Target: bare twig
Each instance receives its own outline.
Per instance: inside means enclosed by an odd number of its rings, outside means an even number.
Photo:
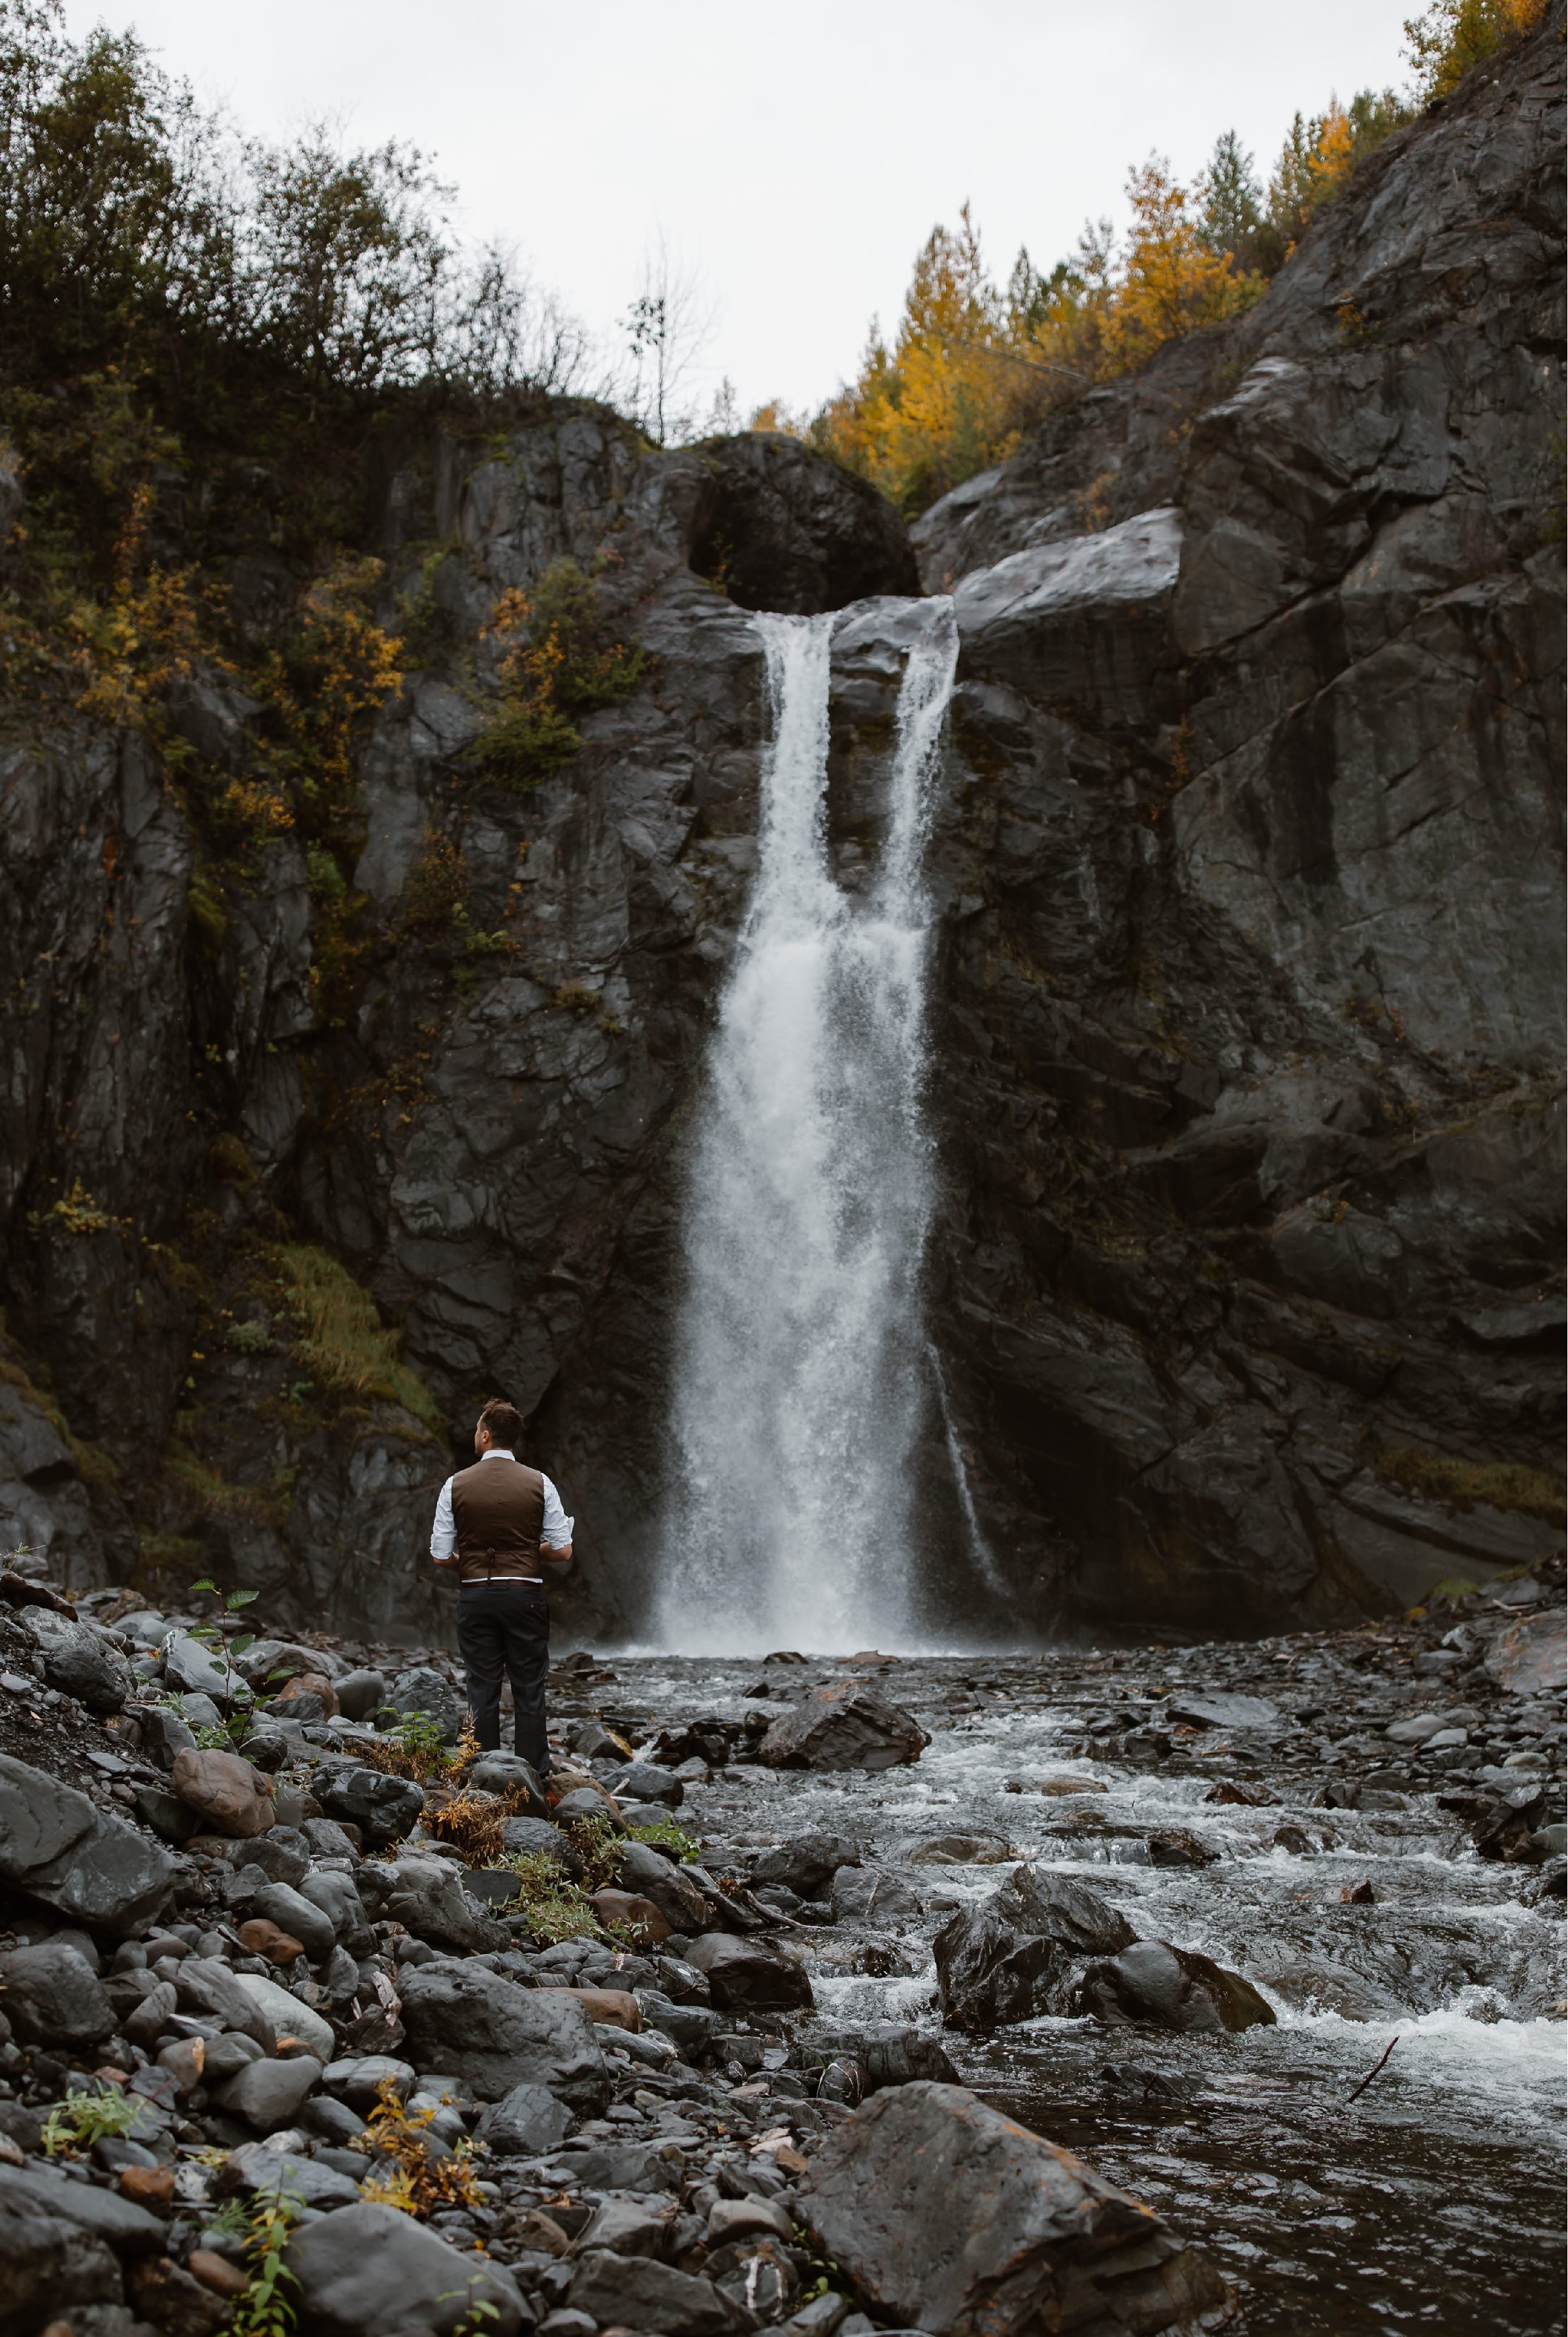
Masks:
[[[1347,2107],[1355,2102],[1367,2088],[1388,2061],[1396,2045],[1400,2041],[1397,2034],[1388,2043],[1378,2061],[1347,2098]]]

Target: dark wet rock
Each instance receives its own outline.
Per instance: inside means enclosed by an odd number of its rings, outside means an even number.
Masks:
[[[177,1871],[170,1853],[123,1822],[98,1810],[88,1797],[27,1764],[0,1755],[0,1876],[65,1916],[112,1934],[129,1931],[161,1911],[170,1892]]]
[[[982,2031],[1066,2008],[1066,1998],[1076,1968],[1087,1959],[1112,1956],[1132,1944],[1135,1936],[1125,1918],[1095,1893],[1061,1876],[1024,1866],[981,1907],[958,1915],[938,1934],[933,1945],[943,2017],[953,2027]]]
[[[140,1706],[135,1708],[135,1717],[142,1748],[150,1762],[167,1771],[171,1769],[175,1758],[181,1750],[195,1750],[195,1737],[189,1725],[177,1714],[161,1706]]]
[[[686,2057],[706,2046],[723,2025],[722,2016],[706,2004],[677,2002],[657,1990],[638,1990],[637,1995],[646,2025],[668,2037]],[[706,1980],[703,1993],[707,1994]]]
[[[368,2332],[385,2332],[385,2337],[455,2337],[455,2332],[482,2327],[492,2337],[515,2337],[525,2318],[516,2284],[510,2273],[450,2244],[397,2210],[367,2202],[342,2207],[305,2226],[291,2241],[288,2254],[306,2327],[317,2337],[368,2337]]]
[[[902,523],[887,500],[863,482],[780,433],[750,433],[707,442],[693,453],[702,475],[694,508],[689,558],[696,573],[722,581],[724,591],[740,607],[803,615],[837,610],[874,595],[915,593],[919,588],[914,555]]]
[[[296,2154],[293,2150],[269,2147],[260,2141],[243,2145],[230,2151],[216,2176],[214,2186],[220,2195],[246,2197],[280,2193],[292,2194],[306,2205],[327,2211],[358,2202],[357,2185],[352,2177],[316,2158]]]
[[[268,1883],[256,1892],[251,1902],[251,1912],[274,1923],[280,1931],[300,1941],[312,1962],[318,1962],[330,1954],[337,1934],[332,1917],[310,1897],[284,1884]]]
[[[225,1711],[232,1702],[249,1703],[249,1689],[238,1671],[231,1674],[217,1653],[212,1652],[202,1640],[183,1633],[173,1639],[164,1653],[164,1686],[176,1696],[200,1694],[209,1697]]]
[[[152,1785],[139,1785],[133,1788],[136,1811],[141,1821],[164,1841],[177,1847],[189,1841],[200,1829],[202,1823],[198,1814],[170,1791]]]
[[[687,1960],[706,1978],[715,2005],[725,2010],[810,2009],[814,2001],[809,1975],[803,1965],[776,1948],[728,1933],[708,1932],[693,1941]]]
[[[261,1887],[256,1877],[293,1889],[302,1885],[309,1871],[312,1850],[302,1832],[276,1823],[270,1831],[251,1839],[201,1837],[200,1843],[203,1854],[220,1860],[236,1877],[244,1879],[247,1890]]]
[[[0,2166],[0,2209],[15,2201],[28,2201],[108,2243],[122,2257],[163,2252],[167,2227],[158,2217],[118,2193],[75,2181],[47,2166],[30,2165],[23,2169]]]
[[[423,1714],[438,1727],[444,1741],[455,1745],[461,1733],[464,1706],[457,1691],[443,1674],[428,1666],[414,1667],[398,1675],[386,1691],[385,1703],[404,1715]]]
[[[630,1744],[597,1719],[590,1719],[575,1729],[570,1737],[570,1750],[582,1760],[604,1759],[618,1764],[630,1764],[635,1756]]]
[[[89,1624],[66,1622],[45,1609],[37,1611],[57,1628],[35,1631],[43,1657],[44,1680],[49,1687],[81,1702],[92,1712],[107,1715],[122,1709],[133,1686],[131,1667],[106,1636]]]
[[[957,2075],[940,2039],[904,2023],[873,2023],[864,2028],[831,2030],[820,2041],[824,2050],[852,2056],[863,2074],[864,2091],[868,2094],[883,2087],[901,2085],[919,2080],[957,2083]]]
[[[597,2324],[668,2333],[667,2337],[737,2337],[751,2325],[745,2315],[708,2281],[644,2258],[621,2256],[601,2249],[580,2259],[570,2292],[571,2309],[588,2314]]]
[[[367,1848],[382,1848],[404,1838],[423,1815],[424,1799],[420,1787],[410,1781],[387,1775],[363,1766],[346,1766],[336,1770],[317,1790],[325,1814],[358,1828]]]
[[[1529,1864],[1538,1863],[1545,1853],[1535,1839],[1535,1830],[1544,1814],[1545,1796],[1542,1785],[1531,1778],[1512,1788],[1467,1790],[1439,1795],[1437,1806],[1457,1817],[1466,1827],[1479,1855],[1486,1861]]]
[[[1150,1863],[1157,1867],[1202,1868],[1217,1863],[1220,1853],[1186,1832],[1168,1831],[1148,1836],[1147,1843]]]
[[[654,2195],[608,2197],[596,2210],[578,2239],[578,2249],[585,2255],[595,2249],[606,2249],[622,2256],[658,2257],[661,2254],[669,2230],[667,2206],[649,2204]]]
[[[671,1772],[651,1762],[634,1760],[622,1766],[615,1777],[613,1788],[618,1800],[653,1803],[672,1808],[679,1806],[684,1799],[684,1785]]]
[[[115,2006],[89,1963],[73,1947],[53,1942],[17,1950],[0,1957],[0,2005],[21,2039],[83,2049],[111,2035],[116,2025]]]
[[[772,1723],[759,1747],[761,1757],[774,1767],[879,1771],[916,1759],[930,1739],[911,1715],[861,1682],[852,1680],[819,1687],[802,1703]]]
[[[672,1932],[694,1936],[705,1929],[708,1920],[707,1901],[696,1885],[688,1880],[680,1867],[641,1843],[628,1842],[620,1855],[619,1878],[623,1887],[651,1902],[669,1925]]]
[[[1345,1964],[1322,1956],[1283,1955],[1271,1958],[1258,1974],[1267,1989],[1294,2008],[1315,2013],[1329,2013],[1352,2021],[1396,2021],[1408,2017],[1408,2009],[1387,1989]]]
[[[799,2296],[802,2283],[799,2273],[777,2236],[751,2234],[711,2248],[702,2275],[712,2282],[721,2293],[751,2321],[772,2325],[786,2320]]]
[[[541,2084],[529,2083],[517,2086],[484,2109],[475,2128],[475,2136],[495,2156],[547,2155],[569,2135],[574,2123],[570,2110]]]
[[[549,1815],[550,1805],[538,1774],[523,1757],[514,1753],[500,1751],[482,1754],[471,1771],[469,1782],[475,1791],[527,1795],[518,1805],[520,1814],[543,1818]]]
[[[338,1710],[347,1719],[357,1722],[370,1719],[387,1701],[386,1681],[383,1673],[373,1669],[359,1669],[342,1675],[334,1684]]]
[[[882,2322],[946,2337],[998,2337],[1052,2323],[1147,2336],[1185,2329],[1229,2302],[1225,2284],[1204,2255],[1183,2244],[1160,2216],[1100,2180],[1084,2163],[990,2108],[963,2088],[919,2082],[882,2092],[819,2144],[800,2209],[822,2252],[842,2268]]]
[[[823,1895],[838,1870],[858,1864],[862,1854],[861,1844],[847,1835],[809,1830],[762,1853],[755,1860],[751,1872],[752,1886],[780,1883],[804,1899],[813,1901]]]
[[[1149,2025],[1196,2034],[1231,2033],[1256,2025],[1271,2025],[1277,2016],[1251,1983],[1195,1951],[1176,1949],[1163,1941],[1139,1941],[1114,1958],[1087,1965],[1074,1992],[1074,2009],[1112,2025]]]
[[[8,2332],[38,2330],[64,2319],[75,2323],[78,2314],[122,2305],[122,2277],[115,2253],[106,2240],[71,2217],[54,2212],[41,2200],[0,2185],[0,2323]]]
[[[571,2162],[578,2182],[587,2190],[638,2194],[667,2194],[680,2186],[681,2174],[679,2160],[654,2146],[638,2142],[617,2143],[598,2143],[571,2154]]]
[[[462,1874],[445,1860],[427,1859],[404,1853],[387,1871],[377,1918],[402,1923],[414,1936],[461,1952],[480,1952],[505,1945],[505,1937],[479,1902],[464,1887]]]
[[[367,2112],[375,2107],[381,2087],[390,2081],[398,2099],[404,2102],[416,2087],[416,2072],[411,2064],[390,2055],[359,2055],[329,2063],[323,2071],[322,2085],[357,2111]]]
[[[871,1863],[844,1867],[834,1873],[829,1891],[834,1921],[872,1925],[888,1922],[918,1912],[920,1903],[917,1893],[897,1873]]]
[[[502,1830],[504,1847],[510,1853],[546,1857],[574,1879],[579,1878],[583,1871],[581,1858],[571,1840],[562,1831],[548,1821],[535,1816],[516,1816],[506,1819]]]
[[[570,1825],[577,1822],[605,1820],[616,1832],[623,1833],[627,1831],[625,1821],[618,1816],[609,1797],[597,1788],[584,1785],[573,1788],[561,1795],[553,1814],[561,1825]]]
[[[702,1760],[712,1769],[727,1765],[737,1725],[717,1717],[701,1718],[658,1730],[649,1745],[648,1758],[670,1769],[694,1758]]]
[[[566,1990],[525,1990],[483,1969],[443,1961],[402,1973],[400,1990],[409,2049],[416,2068],[446,2072],[464,2078],[482,2100],[497,2101],[521,2084],[541,2084],[581,2116],[597,2115],[609,2097],[609,2078],[596,2030],[580,2004]]]
[[[189,1956],[180,1961],[174,1984],[181,2010],[213,2019],[223,2027],[251,2038],[268,2056],[276,2050],[277,2034],[270,2019],[226,1963],[216,1958]]]
[[[184,2266],[169,2257],[149,2258],[132,2267],[127,2280],[128,2292],[142,2323],[158,2329],[166,2337],[218,2337],[218,2332],[229,2327],[231,2316],[230,2301],[202,2283]]]
[[[215,2094],[218,2106],[265,2136],[291,2126],[320,2079],[322,2065],[307,2055],[297,2055],[286,2060],[261,2059],[249,2063]]]

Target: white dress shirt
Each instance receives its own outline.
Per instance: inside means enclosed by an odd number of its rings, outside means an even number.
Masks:
[[[561,1550],[570,1547],[574,1520],[566,1515],[556,1487],[547,1476],[541,1476],[544,1507],[541,1541],[550,1549]],[[431,1540],[431,1557],[439,1564],[450,1560],[455,1548],[456,1532],[452,1499],[453,1478],[447,1478],[437,1501]],[[515,1459],[514,1454],[506,1449],[492,1447],[480,1456],[480,1462],[491,1458]],[[543,1578],[512,1577],[500,1578],[539,1583]]]

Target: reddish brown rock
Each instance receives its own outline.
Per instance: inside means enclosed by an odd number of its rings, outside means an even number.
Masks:
[[[629,1991],[584,1987],[566,1990],[581,2003],[592,2020],[598,2024],[616,2026],[630,2033],[639,2033],[643,2027],[642,2014],[635,1995]]]
[[[236,1754],[186,1749],[175,1755],[170,1780],[174,1793],[219,1835],[248,1840],[270,1830],[275,1822],[270,1779]]]

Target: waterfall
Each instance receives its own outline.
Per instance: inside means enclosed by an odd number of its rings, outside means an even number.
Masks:
[[[919,1618],[911,1521],[913,1450],[929,1395],[920,1284],[933,1192],[923,1108],[930,911],[922,874],[935,772],[958,650],[950,601],[924,602],[898,698],[887,823],[875,881],[862,898],[842,891],[831,876],[824,817],[832,617],[760,616],[772,730],[763,772],[757,873],[711,1045],[685,1202],[685,1283],[675,1357],[675,1471],[656,1627],[663,1642],[694,1652],[788,1645],[831,1653],[908,1641]]]

